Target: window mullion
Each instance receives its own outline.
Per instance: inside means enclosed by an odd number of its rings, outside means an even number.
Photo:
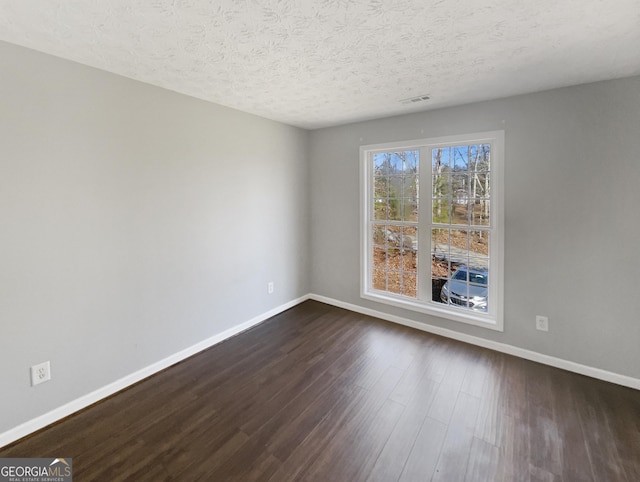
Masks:
[[[420,162],[419,169],[418,232],[419,243],[418,252],[418,299],[424,302],[428,302],[432,299],[431,266],[431,254],[432,250],[431,241],[432,178],[431,173],[431,153],[429,148],[423,147],[419,149],[419,158]]]

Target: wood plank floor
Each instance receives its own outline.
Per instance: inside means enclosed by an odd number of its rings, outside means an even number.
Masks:
[[[74,481],[196,481],[257,480],[277,482],[295,480],[328,481],[640,481],[640,392],[367,317],[310,300],[28,438],[0,450],[0,457],[73,457]]]

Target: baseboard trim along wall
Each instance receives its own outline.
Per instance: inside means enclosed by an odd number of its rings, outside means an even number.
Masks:
[[[640,390],[640,379],[635,378],[596,368],[506,344],[493,341],[416,321],[333,299],[311,293],[308,298],[321,302],[362,314],[371,316],[438,335],[475,345],[554,367],[638,390]]]
[[[630,377],[505,344],[469,335],[404,318],[319,295],[309,294],[279,306],[248,321],[209,338],[81,397],[5,432],[0,435],[0,447],[7,445],[41,429],[118,392],[150,376],[246,330],[270,318],[307,300],[311,299],[355,312],[374,317],[420,330],[493,350],[616,384],[640,390],[640,379]]]
[[[112,395],[144,379],[190,357],[227,339],[251,328],[272,317],[309,299],[309,295],[306,295],[277,307],[250,320],[211,337],[155,363],[141,369],[116,381],[33,419],[5,432],[0,435],[0,447],[7,445],[43,428]]]

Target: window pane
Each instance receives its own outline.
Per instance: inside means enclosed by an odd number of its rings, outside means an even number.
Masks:
[[[374,197],[379,197],[384,198],[388,197],[388,178],[379,176],[374,177]]]
[[[384,153],[377,153],[373,155],[374,169],[374,176],[384,176],[388,175],[389,171],[389,164],[388,160],[389,158],[388,154]]]
[[[388,220],[388,202],[386,198],[376,198],[374,202],[374,220]]]
[[[490,201],[485,199],[474,200],[473,209],[471,216],[471,224],[474,226],[490,226]]]
[[[372,284],[374,289],[379,290],[386,291],[386,270],[378,269],[373,269],[373,282]]]
[[[385,248],[378,247],[374,247],[373,254],[373,265],[374,269],[385,269],[387,266],[387,253]]]
[[[443,259],[432,257],[432,300],[442,303],[448,304],[448,299],[445,295],[443,299],[443,288],[449,281],[459,265],[458,263],[452,262],[447,258]]]
[[[488,263],[489,261],[487,257],[483,258],[469,257],[467,265],[470,269],[485,270],[489,269],[488,268]]]
[[[457,146],[452,148],[452,167],[454,171],[464,171],[468,170],[468,146]]]
[[[434,198],[446,198],[451,197],[451,176],[447,173],[442,174],[434,174],[432,177],[432,194]]]
[[[436,155],[441,155],[441,166],[446,169],[451,169],[452,165],[453,151],[451,147],[446,147],[444,148],[440,148],[436,149]]]
[[[403,153],[404,155],[404,171],[405,175],[417,174],[418,170],[418,161],[419,151],[407,151]]]
[[[448,199],[436,199],[432,201],[432,222],[435,224],[451,224],[451,201]]]
[[[399,176],[390,176],[388,179],[389,193],[389,197],[398,198],[403,196],[403,189],[404,179],[401,175],[401,172]]]
[[[402,268],[405,273],[415,273],[417,270],[417,257],[415,251],[406,251],[402,253]]]
[[[385,233],[385,240],[388,247],[393,248],[397,248],[400,246],[401,238],[401,227],[397,226],[387,226]]]
[[[398,272],[402,270],[402,251],[394,247],[390,247],[387,251],[387,265],[389,269],[394,271],[398,271]]]
[[[487,258],[489,253],[489,238],[490,234],[486,231],[471,231],[469,239],[470,249],[470,256]]]
[[[452,205],[452,214],[451,223],[456,224],[469,225],[469,207],[468,200],[464,198],[459,199],[455,199]]]
[[[443,172],[449,168],[448,158],[445,153],[445,149],[441,148],[432,149],[432,174],[439,174]]]
[[[471,153],[469,170],[478,171],[478,172],[490,170],[490,144],[471,145]]]
[[[402,245],[405,250],[416,252],[418,244],[417,243],[417,228],[412,226],[406,226],[402,228]]]
[[[450,232],[450,238],[451,250],[452,256],[456,256],[461,257],[462,263],[466,262],[466,258],[468,255],[468,231],[456,229],[452,229]]]
[[[402,254],[400,250],[396,248],[390,247],[387,252],[387,258],[388,268],[395,271],[399,272],[402,268]]]
[[[432,229],[431,236],[431,244],[432,248],[431,259],[431,277],[432,295],[431,300],[441,302],[440,296],[442,288],[451,274],[451,268],[449,260],[449,229]]]
[[[469,197],[469,175],[465,172],[454,172],[451,176],[452,189],[454,194],[454,198],[460,198],[464,199]]]
[[[408,175],[403,178],[403,197],[411,199],[417,199],[417,190],[418,186],[417,181],[417,177],[414,175]]]
[[[490,197],[490,172],[472,172],[469,177],[470,187],[470,197],[475,198],[486,198]]]
[[[403,295],[414,298],[417,296],[417,278],[415,274],[406,274],[406,272],[403,276]]]
[[[432,256],[438,259],[447,259],[449,251],[449,229],[432,229],[431,237],[432,239]]]
[[[448,259],[440,259],[432,256],[432,279],[442,279],[446,280],[450,278],[453,273],[456,269],[457,264],[450,263]]]
[[[391,220],[398,221],[402,220],[402,200],[397,198],[390,198],[387,203],[388,209],[388,219]]]
[[[374,244],[384,246],[386,243],[386,226],[382,224],[373,224],[373,240]]]
[[[390,158],[390,167],[389,171],[390,175],[397,176],[402,175],[404,168],[404,157],[405,157],[403,152],[395,152],[389,154]]]
[[[403,212],[403,220],[411,222],[418,222],[418,203],[417,199],[404,199]]]
[[[401,277],[399,272],[388,271],[387,276],[387,291],[397,294],[401,294]]]

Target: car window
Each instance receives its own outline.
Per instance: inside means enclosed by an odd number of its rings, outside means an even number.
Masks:
[[[466,281],[467,279],[467,271],[465,270],[458,270],[454,275],[452,278],[452,279],[457,280],[462,280]]]
[[[458,280],[467,281],[467,272],[468,274],[470,283],[485,285],[488,285],[488,276],[482,273],[464,270],[465,269],[459,269],[452,278],[454,280]]]
[[[469,275],[469,281],[472,283],[486,285],[488,284],[488,276],[484,275],[485,274],[475,273],[471,272]]]

